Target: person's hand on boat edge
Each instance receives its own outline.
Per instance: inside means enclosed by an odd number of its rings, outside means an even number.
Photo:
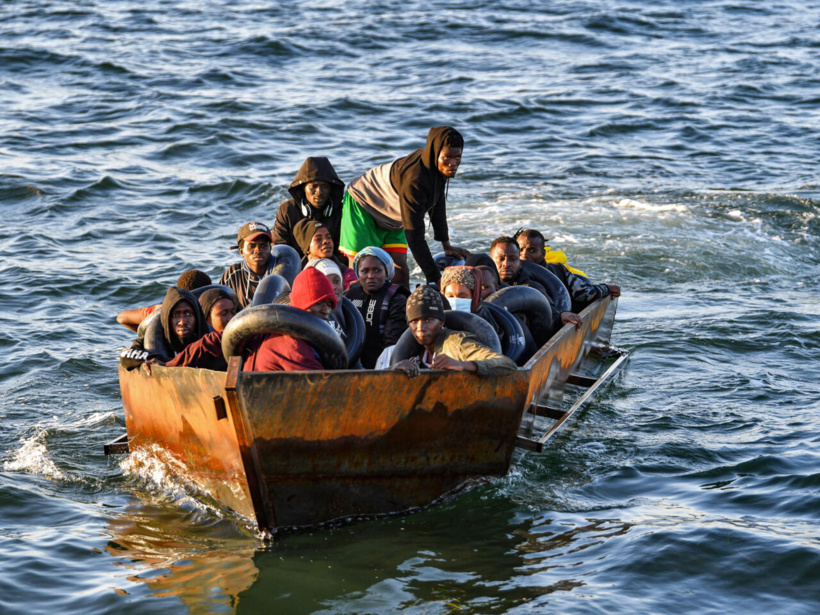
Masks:
[[[460,361],[443,354],[437,354],[432,360],[430,364],[430,369],[435,369],[459,371],[477,372],[478,368],[474,361]]]
[[[570,323],[575,325],[575,329],[579,331],[581,323],[583,322],[579,315],[569,311],[561,312],[561,320],[563,325]]]
[[[411,357],[411,359],[406,359],[399,362],[392,366],[392,370],[404,372],[409,378],[415,378],[420,372],[420,367],[417,360],[414,361]]]
[[[609,288],[610,292],[610,298],[613,299],[621,296],[621,290],[620,286],[616,285],[608,284],[606,286]]]
[[[464,260],[470,255],[470,252],[466,249],[454,246],[448,241],[444,242],[441,242],[444,254],[447,256]]]

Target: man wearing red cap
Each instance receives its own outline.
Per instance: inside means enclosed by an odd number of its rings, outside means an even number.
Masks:
[[[240,305],[236,308],[241,309],[251,304],[255,292],[261,279],[271,271],[273,264],[271,257],[271,233],[268,227],[260,222],[250,222],[242,226],[237,237],[237,247],[244,260],[234,264],[227,268],[221,278],[219,283],[234,289],[239,299]]]
[[[279,333],[272,333],[257,336],[250,341],[244,354],[248,355],[243,367],[243,371],[289,371],[320,370],[324,369],[312,347],[306,342],[300,339]],[[325,321],[329,320],[332,310],[338,305],[333,287],[325,274],[311,267],[298,274],[294,280],[290,296],[290,306],[312,313]]]

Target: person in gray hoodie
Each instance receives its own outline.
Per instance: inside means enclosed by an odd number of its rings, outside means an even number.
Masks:
[[[342,212],[342,206],[345,184],[339,177],[327,157],[308,157],[302,165],[288,189],[292,197],[280,204],[272,232],[272,244],[277,245],[288,245],[295,249],[301,258],[305,256],[293,232],[297,223],[305,218],[323,222],[331,233],[335,246],[339,247]],[[335,257],[343,263],[347,263],[347,259],[336,249]]]

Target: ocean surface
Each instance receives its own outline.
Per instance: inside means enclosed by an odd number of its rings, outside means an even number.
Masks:
[[[820,219],[820,2],[535,0],[283,2],[79,0],[4,2],[0,10],[0,613],[409,613],[583,613],[812,614],[820,612]],[[241,224],[253,220],[271,221],[304,157],[327,154],[344,181],[423,145],[430,126],[455,125],[466,137],[462,168],[448,190],[452,242],[482,252],[495,236],[535,226],[596,282],[617,283],[624,289],[612,342],[632,352],[625,367],[540,455],[525,453],[506,477],[419,513],[258,541],[253,531],[164,470],[103,454],[102,445],[125,431],[116,370],[119,350],[134,337],[114,320],[119,310],[156,303],[183,270],[197,266],[215,278],[238,257],[230,248]]]

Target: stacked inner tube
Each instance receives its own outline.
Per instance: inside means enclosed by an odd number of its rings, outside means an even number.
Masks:
[[[527,325],[538,348],[548,341],[555,331],[553,324],[553,312],[549,302],[541,292],[533,288],[522,286],[509,286],[501,289],[491,295],[486,299],[487,303],[493,304],[514,314],[522,314],[526,317]]]
[[[273,303],[278,297],[285,293],[289,293],[291,286],[285,277],[278,274],[273,273],[264,277],[259,283],[254,294],[251,306],[255,306]]]
[[[240,353],[245,341],[252,336],[270,333],[288,335],[305,341],[318,353],[320,361],[325,369],[333,370],[346,368],[348,364],[347,350],[338,335],[327,322],[304,310],[277,304],[270,304],[246,308],[229,322],[222,336],[222,350],[226,361]]]
[[[349,369],[355,367],[359,361],[364,347],[365,337],[365,322],[360,312],[352,302],[346,297],[342,297],[331,317],[342,326],[345,332],[345,338],[344,342],[347,352]]]
[[[571,299],[568,291],[558,277],[548,270],[539,265],[525,261],[520,261],[524,271],[545,287],[550,297],[550,302],[559,320],[561,312],[571,311]]]
[[[467,331],[477,336],[481,343],[500,355],[502,351],[500,342],[496,333],[492,326],[479,316],[470,313],[452,310],[445,310],[445,326],[451,330],[462,331]],[[420,354],[423,347],[417,342],[409,327],[402,335],[397,342],[391,357],[390,364],[394,365],[401,361]]]
[[[271,249],[271,254],[269,263],[273,263],[272,273],[282,277],[291,285],[296,276],[302,271],[301,259],[298,253],[291,246],[282,244],[280,245],[274,245]]]
[[[499,338],[501,342],[502,353],[514,361],[520,366],[527,360],[524,357],[527,350],[527,338],[521,324],[512,314],[502,307],[493,303],[483,302],[480,305],[489,312],[497,326],[501,329],[501,334]]]

